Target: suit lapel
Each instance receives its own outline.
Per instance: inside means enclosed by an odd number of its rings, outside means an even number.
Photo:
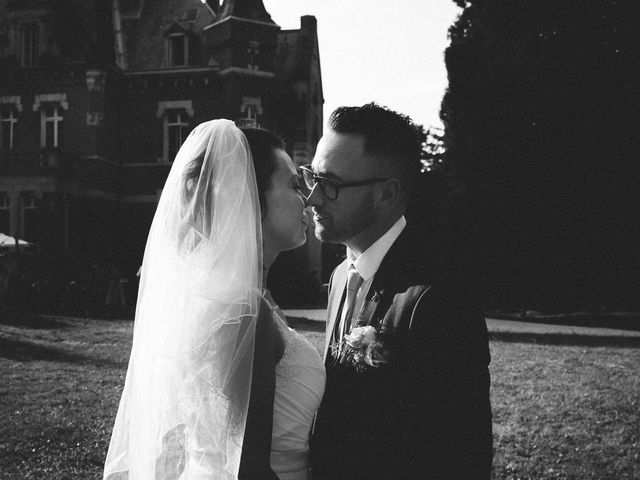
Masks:
[[[331,338],[335,327],[336,317],[340,309],[340,305],[345,291],[347,276],[347,261],[345,260],[335,270],[330,283],[330,287],[327,314],[327,325],[323,360],[326,360]]]
[[[378,307],[378,311],[386,311],[390,305],[396,293],[403,291],[410,285],[427,282],[429,278],[426,274],[428,252],[426,244],[418,244],[412,236],[411,230],[405,229],[396,240],[383,259],[374,277],[367,296],[369,300],[376,292],[382,300]],[[416,251],[417,244],[422,249]]]
[[[412,231],[407,227],[396,240],[387,253],[375,275],[366,298],[370,299],[374,292],[383,293],[381,305],[377,307],[383,311],[388,308],[397,292],[402,291],[409,286],[416,283],[424,283],[429,277],[425,275],[427,262],[430,258],[428,244],[414,237]],[[348,269],[348,264],[345,259],[335,270],[330,283],[330,287],[327,312],[327,326],[323,359],[326,361],[331,338],[335,327],[336,317],[339,313],[346,285]]]

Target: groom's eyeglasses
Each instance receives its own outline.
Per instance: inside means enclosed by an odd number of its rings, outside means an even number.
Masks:
[[[377,178],[345,183],[339,183],[333,180],[323,176],[314,174],[314,173],[310,165],[299,167],[306,186],[309,190],[309,195],[316,185],[319,187],[321,193],[327,198],[332,201],[337,199],[341,189],[374,184],[388,180],[390,178]]]

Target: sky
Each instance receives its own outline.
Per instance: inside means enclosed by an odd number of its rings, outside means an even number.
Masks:
[[[313,14],[317,19],[324,100],[324,114],[325,122],[332,110],[341,105],[359,105],[373,101],[409,115],[417,123],[427,126],[441,126],[439,115],[440,103],[447,84],[447,76],[444,64],[444,51],[448,44],[447,30],[462,10],[451,0],[265,0],[264,5],[274,21],[284,29],[300,28],[300,16]]]

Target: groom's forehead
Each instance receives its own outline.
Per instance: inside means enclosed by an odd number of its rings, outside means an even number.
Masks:
[[[366,168],[367,164],[364,148],[365,139],[363,135],[357,134],[339,133],[330,131],[323,136],[318,144],[312,165],[314,172],[318,174],[322,174],[328,177],[340,177],[344,173],[351,172],[352,169],[357,169]]]

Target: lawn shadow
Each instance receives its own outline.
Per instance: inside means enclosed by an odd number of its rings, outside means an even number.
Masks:
[[[317,321],[302,317],[287,317],[288,322],[291,327],[295,329],[300,331],[319,332],[325,332],[326,324],[325,322]]]
[[[27,341],[0,337],[0,357],[10,360],[23,362],[40,361],[48,361],[83,364],[85,365],[89,364],[97,366],[119,366],[126,365],[126,363],[118,362],[108,359],[97,358],[69,352],[49,346]]]
[[[489,339],[493,341],[517,343],[531,343],[545,345],[587,346],[594,347],[600,346],[605,347],[636,348],[640,348],[640,337],[626,336],[597,336],[574,334],[568,334],[548,333],[550,334],[539,333],[535,334],[523,332],[490,332]]]
[[[600,314],[574,313],[564,314],[534,315],[512,314],[500,312],[486,312],[485,317],[490,318],[514,321],[520,321],[530,323],[537,323],[557,325],[596,328],[603,328],[636,331],[640,331],[640,314],[636,313]]]
[[[15,313],[12,314],[6,313],[0,321],[0,324],[31,329],[40,329],[44,330],[53,329],[68,329],[77,326],[72,322],[60,317],[52,317],[40,315],[36,315]]]

